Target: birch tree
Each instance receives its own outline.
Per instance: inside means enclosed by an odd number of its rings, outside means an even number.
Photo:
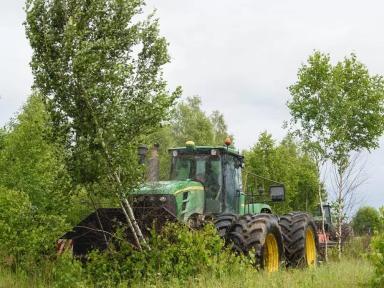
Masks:
[[[153,132],[168,116],[169,109],[180,92],[179,88],[170,94],[162,75],[162,66],[170,61],[167,51],[167,42],[159,33],[158,20],[152,15],[145,17],[143,13],[144,0],[26,0],[26,33],[33,51],[31,65],[34,78],[34,87],[43,95],[45,104],[52,115],[56,138],[65,141],[71,156],[71,169],[77,183],[102,182],[109,193],[117,196],[129,226],[139,247],[145,242],[126,196],[133,189],[139,185],[142,173],[137,163],[136,148],[142,136]]]
[[[308,58],[307,63],[302,65],[298,72],[298,80],[288,88],[293,98],[287,103],[292,117],[291,123],[296,132],[307,145],[308,149],[313,152],[318,160],[319,171],[326,161],[330,160],[337,170],[340,177],[344,175],[351,163],[351,156],[353,152],[370,151],[378,147],[378,140],[384,129],[384,109],[383,105],[384,95],[384,82],[381,75],[371,75],[365,65],[359,62],[354,54],[333,65],[329,55],[316,52]],[[339,202],[337,214],[342,215],[341,210],[344,204]],[[338,223],[338,229],[341,229],[341,223]],[[344,194],[341,190],[336,194]]]

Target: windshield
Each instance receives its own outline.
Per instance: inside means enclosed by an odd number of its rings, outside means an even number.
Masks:
[[[171,180],[183,180],[190,179],[199,181],[205,184],[215,181],[215,182],[220,183],[221,181],[221,162],[219,156],[203,155],[181,155],[176,157],[173,157],[171,173]]]
[[[332,221],[331,213],[330,208],[328,205],[324,205],[323,208],[325,217],[325,221],[328,223],[331,223]],[[321,211],[321,207],[319,206],[318,206],[314,214],[315,217],[321,217],[322,215]]]
[[[171,180],[184,180],[189,179],[200,182],[204,185],[205,197],[205,212],[218,213],[223,210],[221,206],[222,177],[221,156],[213,155],[199,155],[193,154],[191,155],[181,155],[173,157],[171,173]]]

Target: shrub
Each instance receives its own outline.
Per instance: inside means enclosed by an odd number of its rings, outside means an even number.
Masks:
[[[371,254],[371,259],[374,265],[375,269],[375,275],[372,281],[373,286],[376,287],[384,287],[384,234],[375,237],[374,238],[372,245],[373,252]]]
[[[74,288],[81,287],[86,287],[86,283],[84,275],[84,270],[83,270],[81,262],[74,260],[71,254],[67,252],[62,255],[56,259],[57,260],[50,265],[53,265],[52,270],[52,278],[54,285],[52,286],[59,288],[63,288],[70,287]]]
[[[384,233],[382,233],[375,236],[372,242],[372,250],[371,257],[370,257],[375,268],[375,275],[373,279],[372,280],[372,285],[375,287],[384,287]],[[381,217],[380,218],[382,225],[384,225],[384,208],[383,206],[380,210]]]
[[[363,257],[367,257],[367,256],[370,251],[370,246],[371,238],[368,234],[364,236],[357,236],[352,238],[344,244],[343,251],[343,256],[349,258],[353,258],[360,259]]]
[[[69,228],[64,221],[63,217],[41,213],[31,205],[28,195],[22,192],[15,191],[0,187],[0,263],[15,268],[16,265],[21,265],[27,269],[35,267],[36,262],[54,253],[56,239],[65,231]]]
[[[357,212],[353,219],[352,223],[354,232],[360,235],[368,234],[372,234],[375,232],[380,231],[382,224],[381,226],[380,219],[380,215],[378,210],[372,207],[361,207]]]
[[[119,250],[111,249],[104,253],[94,252],[90,255],[88,263],[86,267],[89,278],[96,286],[105,287],[112,287],[122,282],[132,283],[144,280],[155,283],[157,279],[166,280],[173,278],[184,280],[195,276],[203,272],[217,276],[229,273],[235,269],[239,270],[246,266],[249,261],[242,257],[237,257],[224,248],[224,243],[217,234],[215,228],[211,225],[207,225],[203,229],[198,231],[192,230],[181,224],[169,223],[164,228],[161,234],[153,234],[150,240],[150,244],[151,250],[137,251],[125,242],[119,242],[120,247]]]

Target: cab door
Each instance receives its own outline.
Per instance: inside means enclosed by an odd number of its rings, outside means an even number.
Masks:
[[[224,197],[224,212],[239,213],[240,194],[242,193],[241,170],[241,166],[239,160],[235,157],[230,155],[226,155],[224,162],[224,192],[225,190]]]

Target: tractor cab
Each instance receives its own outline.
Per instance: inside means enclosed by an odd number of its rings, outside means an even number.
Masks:
[[[326,232],[330,232],[330,231],[334,230],[331,211],[331,206],[328,204],[323,204],[321,209],[320,205],[317,206],[316,209],[313,214],[314,216],[315,221],[318,225],[316,226],[321,227],[322,219],[322,210],[323,208],[324,214],[324,218],[325,222],[324,223],[324,227]]]
[[[243,157],[234,150],[228,147],[218,146],[195,146],[192,141],[188,141],[186,147],[174,148],[170,149],[171,157],[172,155],[170,180],[175,180],[179,181],[188,180],[199,182],[204,186],[204,214],[227,212],[239,213],[239,199],[242,191],[241,172],[241,168],[243,164]]]

